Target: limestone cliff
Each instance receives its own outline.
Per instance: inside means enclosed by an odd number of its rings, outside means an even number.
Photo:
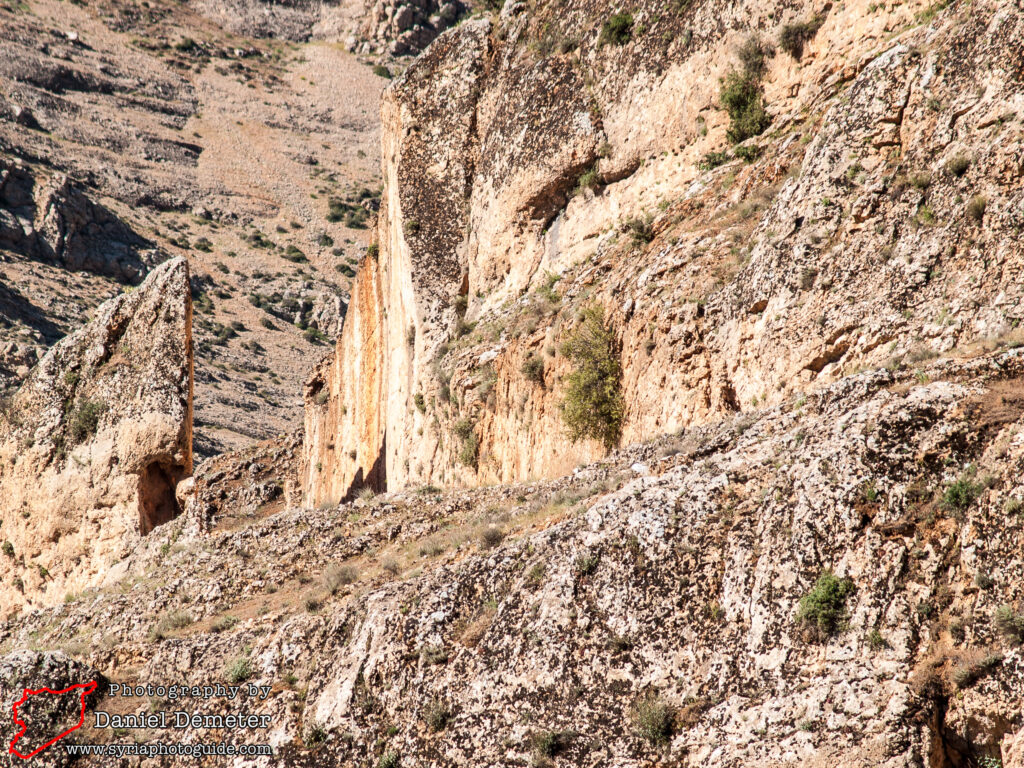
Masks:
[[[1009,341],[1020,318],[1019,295],[1022,149],[1021,16],[1008,1],[956,6],[803,3],[783,11],[760,3],[637,3],[630,14],[611,15],[603,4],[577,2],[507,3],[499,16],[472,21],[442,35],[386,93],[382,110],[385,189],[375,258],[366,261],[360,284],[376,298],[353,303],[346,323],[374,331],[373,344],[346,329],[308,399],[304,483],[309,501],[336,500],[355,490],[372,469],[377,487],[456,482],[469,484],[559,475],[605,451],[600,441],[570,441],[559,411],[573,362],[559,350],[587,306],[599,305],[614,337],[624,414],[617,437],[624,445],[811,390],[863,366],[911,364],[951,349]],[[747,113],[729,114],[737,83],[746,84]],[[380,392],[357,406],[346,392],[367,392],[371,380]]]
[[[0,422],[0,538],[4,539],[0,556],[0,603],[6,608],[24,605],[51,605],[86,586],[97,583],[139,537],[179,514],[176,485],[192,472],[192,312],[187,260],[179,257],[156,268],[140,286],[103,304],[89,323],[54,346],[40,362],[20,390],[5,402]]]

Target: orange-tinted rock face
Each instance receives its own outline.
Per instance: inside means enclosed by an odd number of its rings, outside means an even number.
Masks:
[[[305,435],[302,481],[306,496],[317,504],[344,499],[354,491],[366,486],[381,491],[385,484],[384,462],[385,434],[382,398],[386,391],[382,383],[383,359],[381,338],[385,323],[382,315],[377,261],[368,258],[357,275],[345,325],[334,354],[322,360],[305,388]]]

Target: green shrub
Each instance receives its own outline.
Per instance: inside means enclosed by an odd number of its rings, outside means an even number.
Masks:
[[[379,256],[379,246],[376,242],[367,247],[366,256],[376,261]]]
[[[10,541],[5,541],[0,549],[2,549],[3,554],[9,557],[14,557],[15,551],[13,545]]]
[[[461,442],[461,446],[458,456],[459,461],[464,465],[475,469],[477,465],[479,443],[478,438],[475,432],[475,425],[469,418],[463,418],[456,422],[453,428],[454,432]]]
[[[374,74],[385,79],[391,79],[392,75],[389,69],[385,66],[381,64],[377,64],[373,66],[372,70]]]
[[[779,36],[779,47],[798,61],[802,56],[804,46],[813,38],[825,20],[822,16],[816,16],[808,21],[784,25]]]
[[[460,449],[458,456],[460,463],[475,470],[478,466],[479,439],[475,433],[464,440]]]
[[[434,732],[438,732],[444,730],[451,718],[451,709],[447,702],[442,699],[434,698],[427,706],[424,711],[424,720],[429,729]]]
[[[878,629],[872,629],[867,636],[867,642],[872,651],[877,651],[887,647],[888,644]]]
[[[727,131],[727,138],[731,143],[736,144],[763,133],[772,121],[764,109],[763,96],[759,80],[753,73],[732,71],[725,76],[720,93],[720,103],[729,115],[731,123]]]
[[[980,495],[983,487],[973,481],[973,473],[967,472],[945,489],[942,499],[942,507],[958,515],[966,511]]]
[[[544,371],[545,365],[542,357],[537,354],[533,354],[525,359],[521,367],[521,374],[528,380],[540,384],[544,384]]]
[[[377,768],[399,768],[400,764],[400,756],[398,752],[394,750],[389,750],[382,754],[377,764]]]
[[[653,745],[658,745],[667,742],[671,736],[675,712],[673,707],[659,697],[653,694],[647,696],[636,704],[633,711],[633,724],[637,733]]]
[[[195,248],[201,251],[206,252],[212,252],[213,245],[211,241],[204,237],[200,237],[193,244]]]
[[[581,175],[578,180],[576,189],[576,193],[580,194],[587,189],[594,189],[600,186],[600,176],[598,163],[596,161],[595,164]]]
[[[729,161],[729,155],[725,152],[707,152],[697,166],[703,170],[710,170],[720,166]]]
[[[582,321],[562,346],[562,353],[574,364],[574,369],[566,378],[566,393],[559,407],[571,441],[577,441],[587,438],[600,440],[609,450],[618,443],[624,415],[624,406],[621,390],[621,368],[614,334],[604,326],[604,316],[601,306],[594,305],[582,311]]]
[[[415,406],[421,413],[425,413],[426,407],[425,399],[422,393],[417,392],[414,395],[413,401]]]
[[[755,145],[750,145],[748,146],[739,146],[735,148],[734,153],[737,158],[744,160],[745,163],[753,163],[763,152],[762,147]]]
[[[570,732],[560,731],[539,731],[531,735],[532,748],[535,755],[541,758],[554,757],[568,748],[574,735]]]
[[[975,223],[980,223],[983,219],[987,205],[987,198],[981,195],[975,195],[970,201],[967,206],[966,211],[968,218]]]
[[[69,422],[69,434],[72,444],[78,444],[92,436],[97,430],[100,417],[107,411],[107,406],[104,402],[85,399],[79,402],[76,408],[72,411]]]
[[[1024,615],[1018,614],[1008,605],[1004,605],[997,609],[993,617],[993,625],[997,632],[1009,641],[1015,644],[1021,644],[1024,640]]]
[[[239,656],[225,668],[225,677],[230,683],[235,684],[246,681],[252,677],[253,673],[251,662],[247,656]]]
[[[600,37],[601,43],[606,44],[610,43],[621,46],[631,41],[634,21],[631,13],[618,13],[610,17],[603,26]]]
[[[855,590],[852,580],[838,578],[830,570],[826,570],[819,576],[810,592],[801,598],[796,616],[796,622],[815,628],[820,635],[827,637],[840,630],[845,620],[845,604],[847,597]]]

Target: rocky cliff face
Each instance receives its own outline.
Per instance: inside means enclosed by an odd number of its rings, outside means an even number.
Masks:
[[[506,4],[499,17],[466,23],[439,39],[386,94],[382,111],[385,193],[378,228],[379,254],[361,278],[379,300],[355,303],[347,323],[377,330],[372,350],[359,334],[344,333],[312,396],[330,392],[326,404],[308,400],[305,484],[311,501],[342,498],[377,466],[389,487],[446,482],[474,483],[559,475],[606,450],[599,441],[570,442],[559,412],[575,362],[560,351],[586,307],[601,307],[621,371],[622,445],[805,392],[864,366],[896,364],[1012,337],[1018,318],[1016,287],[1022,216],[1020,16],[1007,3],[989,2],[966,11],[923,4],[802,6],[779,12],[762,4],[683,3],[671,10],[640,2],[628,17],[613,17],[602,4],[572,3]],[[749,111],[732,117],[726,108],[738,82],[750,85]],[[343,394],[379,379],[381,395],[361,408]],[[366,444],[347,435],[373,435]]]
[[[320,0],[292,0],[288,2],[268,2],[264,0],[202,0],[197,4],[200,10],[232,32],[250,37],[270,37],[292,40],[324,39],[340,41],[351,51],[366,54],[387,54],[398,57],[418,54],[441,32],[454,24],[481,3],[469,0],[346,0],[331,2]]]
[[[159,267],[136,289],[102,304],[93,321],[52,347],[20,389],[3,404],[0,455],[0,507],[3,541],[1,602],[5,608],[24,605],[53,605],[69,594],[102,579],[138,538],[181,512],[175,489],[192,472],[192,307],[188,263],[179,257]]]

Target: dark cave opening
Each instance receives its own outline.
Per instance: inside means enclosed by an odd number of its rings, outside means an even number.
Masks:
[[[148,465],[140,475],[138,494],[139,512],[139,530],[142,535],[147,535],[157,526],[174,519],[181,511],[176,498],[176,486],[186,473],[182,467],[158,462]]]

